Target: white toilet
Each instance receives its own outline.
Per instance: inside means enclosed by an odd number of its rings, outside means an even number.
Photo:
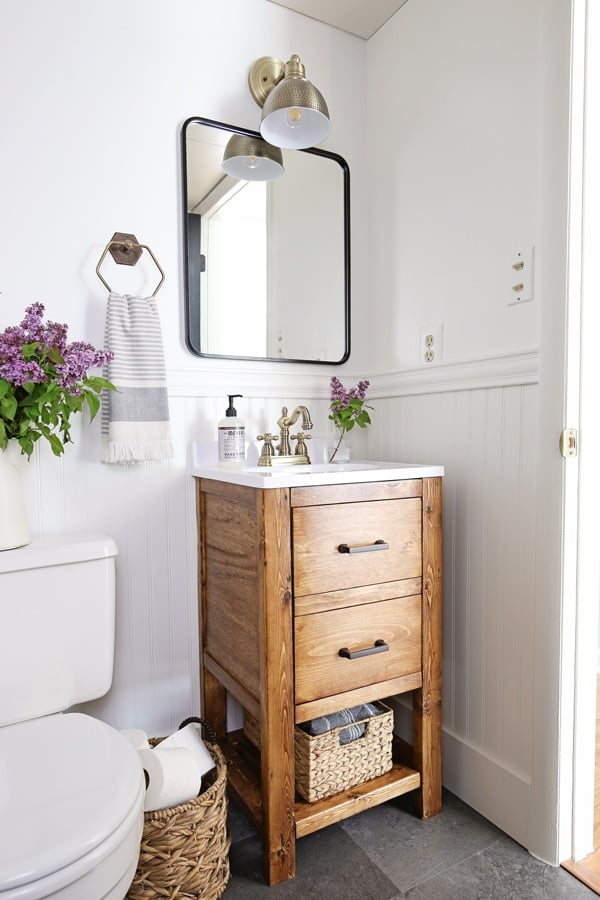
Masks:
[[[32,900],[51,896],[55,900],[120,900],[126,893],[137,867],[143,824],[144,777],[138,755],[124,735],[91,716],[62,710],[106,694],[112,681],[115,611],[115,542],[102,535],[42,537],[26,548],[0,552],[0,900]]]

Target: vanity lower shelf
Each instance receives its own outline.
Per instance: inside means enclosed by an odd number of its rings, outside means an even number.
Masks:
[[[310,803],[296,797],[294,808],[295,829],[296,837],[300,838],[386,801],[417,789],[421,786],[421,777],[418,771],[405,765],[401,760],[406,757],[406,745],[394,739],[393,750],[393,765],[390,771],[332,796]],[[262,795],[260,753],[240,730],[228,733],[226,740],[219,742],[228,764],[228,778],[230,786],[250,814],[258,828],[262,828]]]

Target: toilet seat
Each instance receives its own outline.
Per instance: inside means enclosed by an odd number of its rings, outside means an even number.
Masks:
[[[143,821],[144,778],[138,755],[123,735],[100,721],[78,713],[49,716],[0,728],[0,900],[34,900],[57,892],[58,897],[89,898],[111,896],[112,889],[121,879],[126,887],[114,897],[124,895],[137,864]]]

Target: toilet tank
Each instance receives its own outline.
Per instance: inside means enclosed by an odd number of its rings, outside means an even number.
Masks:
[[[0,552],[0,726],[65,710],[74,704],[101,697],[109,690],[112,681],[115,625],[115,558],[118,551],[112,538],[99,534],[45,536],[35,539],[30,546]]]

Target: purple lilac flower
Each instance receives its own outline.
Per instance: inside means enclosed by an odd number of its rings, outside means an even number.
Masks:
[[[96,349],[87,343],[79,341],[67,344],[67,324],[50,321],[44,324],[43,319],[45,306],[37,301],[26,308],[25,315],[20,325],[7,327],[0,335],[0,377],[18,387],[28,382],[43,383],[51,379],[74,396],[79,396],[82,392],[80,384],[90,368],[103,366],[113,358],[112,352]],[[27,360],[24,355],[24,347],[37,343],[36,356]],[[63,362],[51,362],[48,357],[51,350],[58,352]]]
[[[369,380],[360,380],[356,388],[352,388],[347,392],[340,380],[335,375],[331,379],[331,385],[330,398],[333,409],[339,410],[348,406],[352,399],[366,400],[366,392],[369,386]]]

